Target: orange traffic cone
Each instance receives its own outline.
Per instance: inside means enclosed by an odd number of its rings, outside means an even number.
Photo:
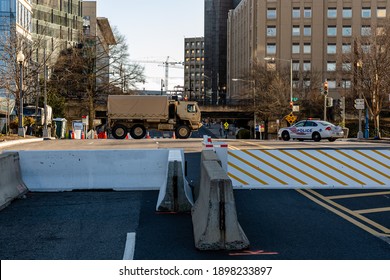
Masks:
[[[81,133],[81,139],[85,139],[85,136],[83,130]]]
[[[147,134],[145,138],[147,139],[151,139],[149,132],[148,130],[147,133]]]
[[[96,131],[94,133],[94,139],[98,139],[98,135]]]
[[[107,139],[107,132],[105,130],[103,139]]]
[[[128,140],[130,139],[130,134],[128,132],[125,139]]]
[[[75,135],[73,130],[71,133],[71,139],[75,139]]]
[[[176,139],[175,132],[173,132],[172,139]]]

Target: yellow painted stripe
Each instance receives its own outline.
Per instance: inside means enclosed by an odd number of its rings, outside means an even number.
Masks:
[[[372,150],[373,152],[389,160],[390,160],[390,157],[382,153],[377,150]]]
[[[365,183],[361,181],[338,169],[337,169],[331,165],[304,151],[299,151],[299,152],[316,161],[327,167],[348,178],[349,178],[354,181],[357,182],[362,185],[365,185]],[[317,150],[317,152],[322,152],[318,150]],[[347,185],[346,183],[345,185]]]
[[[356,213],[363,214],[376,213],[381,212],[385,212],[390,211],[390,207],[383,207],[381,208],[366,209],[360,210],[355,210]]]
[[[229,155],[237,159],[245,164],[262,173],[278,182],[283,185],[287,185],[289,184],[281,180],[275,176],[266,171],[262,169],[261,169],[248,161],[242,158],[237,155],[230,152],[228,152]]]
[[[390,179],[390,176],[380,171],[365,163],[353,157],[352,157],[344,152],[337,150],[335,150],[339,153],[353,161],[357,162],[358,164],[362,165],[367,168],[381,175],[382,176],[387,178]],[[365,176],[369,176],[368,174],[362,173]]]
[[[318,150],[316,151],[327,157],[345,166],[359,174],[381,185],[385,185],[386,184],[382,182],[365,173],[358,169],[336,158],[322,151]],[[366,184],[357,179],[349,175],[347,176],[360,184],[364,185]],[[333,169],[337,171],[340,173],[342,172],[340,170],[333,168]],[[349,157],[345,154],[347,157],[347,158]],[[352,157],[349,158],[352,159]]]
[[[325,201],[329,204],[347,213],[352,216],[353,216],[378,229],[387,234],[389,234],[390,233],[390,229],[387,228],[363,216],[358,213],[347,208],[333,201],[328,199],[320,194],[314,191],[315,190],[308,189],[307,191],[311,193],[316,196]]]
[[[280,162],[285,165],[299,172],[323,185],[326,185],[326,183],[312,175],[300,169],[286,161],[265,150],[258,150],[263,153],[264,153],[269,156]]]
[[[229,172],[228,171],[228,176],[234,179],[244,185],[249,185],[247,182],[241,179]]]
[[[260,179],[255,176],[254,176],[250,173],[244,170],[238,166],[230,162],[228,162],[228,165],[236,169],[244,174],[245,174],[255,180],[259,182],[264,185],[268,185],[268,183]]]
[[[346,183],[331,175],[308,163],[293,155],[286,152],[287,151],[281,150],[279,151],[284,154],[305,165],[316,171],[321,174],[335,181],[344,186],[348,186],[347,185]]]
[[[371,228],[356,220],[336,209],[328,205],[309,194],[302,190],[298,189],[296,191],[300,193],[317,204],[325,208],[343,218],[348,221],[373,235],[378,236],[383,236],[382,234]]]
[[[388,169],[390,169],[390,165],[389,167],[387,164],[385,164],[378,160],[366,154],[361,151],[357,150],[354,150],[354,152],[359,154],[364,157],[367,158],[372,161]]]
[[[327,196],[325,197],[328,199],[329,199],[333,200],[338,199],[355,198],[360,197],[377,196],[382,195],[390,195],[390,191],[384,191],[386,192],[381,192],[365,193],[351,194],[347,195],[343,195]]]
[[[303,181],[298,178],[295,177],[276,166],[275,166],[268,162],[264,160],[250,152],[246,150],[241,151],[243,152],[257,160],[267,165],[281,173],[288,177],[289,177],[303,185],[307,185],[307,183]]]

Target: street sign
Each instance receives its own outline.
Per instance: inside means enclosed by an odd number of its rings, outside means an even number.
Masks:
[[[355,104],[354,105],[355,109],[362,110],[365,108],[364,101],[364,99],[355,99],[354,102]]]
[[[286,121],[290,123],[290,125],[296,121],[297,117],[298,116],[296,116],[291,113],[289,115],[285,116],[285,119],[288,120]]]
[[[295,112],[299,112],[299,105],[293,105],[292,111]]]

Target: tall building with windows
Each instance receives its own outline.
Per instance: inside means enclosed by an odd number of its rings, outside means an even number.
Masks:
[[[234,8],[239,4],[241,0],[205,0],[204,24],[205,32],[204,30],[205,42],[205,85],[206,91],[211,91],[212,93],[211,104],[225,103],[227,79],[226,81],[227,50],[226,46],[227,38],[227,21],[229,10]]]
[[[354,51],[354,38],[368,35],[379,30],[385,19],[389,18],[390,0],[294,0],[290,1],[278,0],[243,0],[237,7],[229,12],[228,23],[228,72],[227,76],[228,84],[228,100],[240,99],[240,93],[245,85],[232,82],[231,78],[240,78],[249,74],[254,61],[263,61],[267,67],[273,68],[292,67],[293,75],[293,87],[306,86],[312,86],[310,77],[305,76],[305,72],[318,72],[321,81],[327,80],[330,94],[337,94],[338,89],[347,89],[352,86],[351,75],[346,71],[337,71],[352,69],[351,61],[344,61],[343,57],[347,56]],[[274,60],[264,61],[268,57]],[[320,84],[314,86],[320,88]]]
[[[190,100],[197,100],[198,102],[209,103],[212,96],[207,96],[204,87],[204,37],[195,37],[193,38],[185,38],[185,49],[184,68],[185,66],[184,75],[185,93]]]

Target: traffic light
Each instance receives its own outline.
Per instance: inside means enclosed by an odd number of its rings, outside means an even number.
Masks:
[[[290,101],[289,104],[289,106],[292,110],[293,106],[293,101]]]
[[[323,92],[326,96],[328,93],[328,83],[326,80],[323,84]]]

